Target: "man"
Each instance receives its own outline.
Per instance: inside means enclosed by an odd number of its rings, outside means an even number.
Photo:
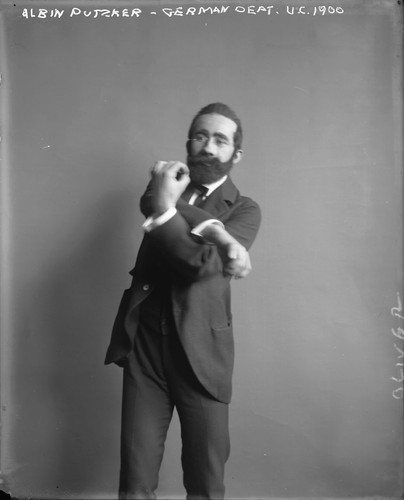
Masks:
[[[154,498],[166,435],[175,405],[181,425],[183,480],[189,499],[211,499],[224,497],[224,470],[230,449],[228,422],[228,405],[230,401],[234,351],[230,302],[230,282],[232,277],[239,278],[247,276],[251,269],[248,249],[256,236],[260,222],[260,210],[255,202],[241,195],[228,176],[232,166],[241,160],[242,130],[240,120],[229,107],[221,103],[213,103],[200,110],[190,126],[187,144],[187,164],[177,161],[160,161],[152,168],[152,178],[139,206],[147,219],[143,226],[145,234],[132,275],[131,288],[125,291],[115,322],[105,363],[114,362],[124,367],[121,444],[120,499]]]

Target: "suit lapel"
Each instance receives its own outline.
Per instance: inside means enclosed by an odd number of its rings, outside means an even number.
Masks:
[[[181,199],[182,199],[188,203],[190,199],[194,192],[194,190],[188,185],[184,192],[181,195]]]
[[[206,200],[199,204],[199,208],[200,208],[210,213],[215,217],[219,217],[229,210],[229,207],[233,205],[237,199],[239,194],[237,189],[230,178],[229,176],[225,182],[214,191],[211,195],[206,198]]]

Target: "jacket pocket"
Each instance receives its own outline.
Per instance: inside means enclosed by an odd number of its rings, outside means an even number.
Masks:
[[[213,334],[218,335],[222,335],[231,334],[232,332],[232,323],[229,321],[226,325],[219,327],[212,327],[211,330]]]

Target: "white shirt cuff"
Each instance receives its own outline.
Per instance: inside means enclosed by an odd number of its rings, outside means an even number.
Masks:
[[[177,212],[177,210],[175,207],[171,207],[165,212],[161,215],[155,218],[152,216],[148,217],[142,226],[144,232],[149,232],[158,227],[162,225],[172,218]]]
[[[218,225],[224,229],[224,224],[220,221],[216,219],[209,219],[201,223],[194,228],[192,229],[191,234],[203,238],[203,230],[209,225],[213,224]]]

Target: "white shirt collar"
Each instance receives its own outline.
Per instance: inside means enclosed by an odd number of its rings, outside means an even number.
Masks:
[[[215,190],[225,182],[228,176],[226,174],[225,176],[218,180],[213,183],[209,184],[203,184],[207,189],[208,187],[208,192],[206,193],[206,197],[207,196],[211,195],[214,190]]]

